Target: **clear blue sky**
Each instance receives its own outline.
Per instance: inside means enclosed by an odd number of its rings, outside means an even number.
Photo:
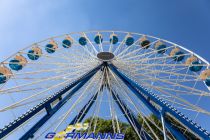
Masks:
[[[169,40],[184,46],[202,56],[209,61],[210,61],[210,1],[208,0],[138,0],[73,0],[5,0],[0,0],[0,61],[24,47],[33,43],[51,36],[58,35],[75,31],[83,31],[100,29],[124,30],[148,34]]]

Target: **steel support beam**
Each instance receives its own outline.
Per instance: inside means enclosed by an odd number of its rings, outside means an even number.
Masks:
[[[89,100],[87,104],[85,104],[78,114],[74,117],[74,118],[70,123],[70,125],[73,125],[77,122],[81,122],[84,118],[85,116],[88,112],[96,100],[98,96],[98,91],[96,94],[92,96],[90,100]]]
[[[161,98],[157,95],[147,90],[147,89],[140,85],[135,81],[130,78],[124,73],[119,70],[118,69],[117,67],[110,63],[108,65],[111,70],[119,77],[140,100],[157,116],[160,121],[161,119],[160,110],[159,110],[153,105],[152,105],[150,101],[151,101],[160,106],[165,112],[166,113],[168,113],[178,120],[180,122],[194,134],[199,137],[203,139],[210,139],[210,135],[206,130],[202,128],[180,112],[173,107],[167,103]],[[168,122],[165,121],[166,126],[168,130],[174,134],[177,138],[184,138],[184,136],[174,128],[172,127],[173,125]]]
[[[34,133],[46,123],[60,108],[76,93],[74,92],[76,92],[88,81],[83,81],[77,85],[70,93],[66,93],[69,94],[65,97],[59,102],[58,103],[57,105],[50,110],[48,110],[46,115],[39,120],[36,124],[21,137],[20,140],[29,140],[27,139],[32,138],[34,137]]]
[[[167,136],[165,126],[164,113],[164,111],[162,109],[160,113],[161,115],[161,120],[163,132],[164,138],[164,140],[167,140]]]
[[[127,120],[133,128],[136,133],[139,134],[140,134],[141,139],[144,140],[149,140],[153,139],[147,134],[148,133],[144,131],[141,125],[138,121],[138,120],[134,114],[131,110],[131,109],[127,107],[125,103],[121,100],[119,96],[115,93],[113,92],[115,91],[111,90],[110,91],[114,100],[122,112],[124,115],[125,113],[125,116]],[[132,125],[135,125],[137,129],[136,131],[135,127]]]
[[[39,112],[44,109],[46,109],[47,113],[48,114],[38,121],[29,131],[27,131],[21,139],[24,140],[31,138],[36,131],[54,114],[69,100],[72,95],[73,94],[83,86],[97,71],[101,68],[103,64],[101,64],[79,78],[67,86],[60,90],[56,93],[47,98],[42,102],[33,108],[31,109],[20,117],[15,120],[7,125],[2,129],[0,129],[0,139],[1,139],[20,126],[25,122],[34,116]],[[60,99],[59,103],[55,106],[56,107],[51,108],[51,103],[58,99]],[[75,87],[73,90],[62,99],[61,96],[66,93],[73,88],[74,87]]]

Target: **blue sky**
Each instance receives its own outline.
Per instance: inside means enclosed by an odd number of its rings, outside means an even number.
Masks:
[[[210,33],[210,0],[178,0],[174,1],[162,0],[103,0],[58,0],[20,0],[16,1],[12,0],[0,0],[0,61],[4,60],[6,57],[11,55],[21,49],[35,42],[51,36],[58,35],[75,31],[100,30],[107,30],[105,29],[131,31],[153,35],[162,38],[166,39],[184,46],[189,49],[197,53],[201,56],[210,61],[210,51],[209,47]]]

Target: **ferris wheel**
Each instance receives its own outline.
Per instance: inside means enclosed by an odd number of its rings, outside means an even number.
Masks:
[[[189,133],[193,138],[200,139],[210,139],[209,129],[210,111],[209,105],[210,97],[210,75],[209,62],[193,52],[181,46],[166,40],[143,34],[119,31],[90,31],[88,32],[76,32],[50,38],[33,44],[19,51],[2,62],[0,68],[0,139],[43,139],[48,132],[58,132],[64,130],[68,125],[83,122],[85,118],[92,118],[91,124],[95,130],[98,126],[95,117],[112,120],[111,126],[114,132],[121,132],[121,126],[118,122],[128,122],[139,139],[162,139],[166,140],[183,139],[189,139]],[[152,119],[147,116],[153,114],[161,124],[158,124]],[[156,132],[154,129],[161,133],[161,138]],[[141,124],[138,120],[138,117],[142,120]]]

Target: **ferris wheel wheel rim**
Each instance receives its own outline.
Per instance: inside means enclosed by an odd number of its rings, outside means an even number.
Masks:
[[[156,39],[157,40],[161,40],[168,43],[180,48],[186,51],[195,56],[200,60],[208,65],[207,68],[209,68],[210,62],[209,62],[204,58],[196,53],[180,45],[165,39],[164,39],[154,36],[146,34],[139,33],[135,32],[122,31],[118,30],[89,30],[91,31],[72,32],[56,36],[49,37],[40,41],[34,43],[20,50],[15,53],[14,53],[2,61],[0,62],[2,66],[3,64],[3,63],[7,61],[11,58],[18,54],[19,53],[21,53],[21,51],[24,51],[32,47],[37,44],[47,41],[52,39],[59,38],[74,34],[79,34],[86,33],[84,34],[91,33],[119,33],[132,34],[130,35],[134,34],[132,35],[146,36],[150,38]]]

